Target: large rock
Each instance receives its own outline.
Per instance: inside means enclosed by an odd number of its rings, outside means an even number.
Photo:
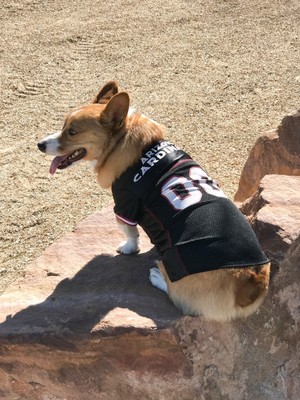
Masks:
[[[148,278],[149,268],[154,266],[157,255],[145,234],[141,231],[141,242],[143,253],[131,256],[117,254],[116,249],[125,236],[118,229],[111,206],[89,217],[80,223],[73,233],[67,235],[47,248],[43,255],[35,260],[27,269],[24,277],[14,283],[1,297],[1,307],[0,322],[7,316],[14,315],[13,319],[8,318],[0,327],[0,334],[9,333],[12,338],[21,334],[28,339],[42,334],[79,333],[88,333],[92,330],[102,329],[108,323],[115,324],[114,317],[117,307],[123,307],[122,320],[117,315],[118,326],[127,327],[127,323],[138,328],[143,314],[142,327],[163,328],[180,315],[169,300],[158,290],[153,288]]]
[[[84,219],[77,229],[52,245],[28,267],[25,276],[13,284],[0,298],[0,399],[54,400],[135,399],[147,398],[147,392],[151,393],[152,380],[158,381],[160,385],[152,392],[156,395],[173,389],[174,381],[180,380],[183,384],[178,393],[184,390],[193,398],[195,389],[187,386],[189,379],[189,364],[181,352],[169,325],[180,317],[180,313],[163,293],[153,287],[148,279],[149,269],[154,265],[156,254],[145,234],[141,238],[143,253],[133,256],[117,255],[115,250],[124,237],[117,227],[111,207]]]
[[[300,278],[299,272],[300,260],[300,238],[290,248],[286,259],[281,265],[279,272],[273,277],[268,297],[258,313],[245,321],[239,321],[220,325],[216,323],[206,322],[187,317],[182,319],[175,325],[180,346],[192,366],[192,385],[198,388],[198,399],[263,400],[299,400],[300,386],[300,366],[299,355],[300,347],[299,334],[300,312],[299,308]]]
[[[263,248],[273,263],[277,265],[282,261],[290,246],[297,238],[300,234],[300,176],[266,175],[261,181],[257,190],[249,199],[242,204],[240,208],[244,215],[246,215],[254,230]]]
[[[234,197],[235,202],[243,202],[255,192],[261,179],[268,174],[272,174],[300,176],[300,109],[298,112],[285,116],[277,129],[266,133],[259,137],[252,149],[241,173],[238,189]]]
[[[299,291],[300,240],[293,243],[272,282],[268,298],[258,312],[247,320],[224,323],[205,321],[201,318],[183,317],[163,293],[151,286],[148,274],[156,256],[147,238],[142,236],[143,253],[133,256],[115,255],[115,249],[122,237],[115,225],[112,213],[107,208],[82,222],[77,229],[48,248],[43,255],[29,266],[25,276],[10,287],[0,298],[0,398],[8,400],[78,400],[176,399],[191,400],[197,399],[260,400],[299,399]]]

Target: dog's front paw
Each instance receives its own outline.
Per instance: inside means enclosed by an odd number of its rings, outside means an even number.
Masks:
[[[134,239],[130,239],[121,243],[117,250],[118,253],[130,255],[128,254],[134,254],[139,252],[140,250],[138,240]]]

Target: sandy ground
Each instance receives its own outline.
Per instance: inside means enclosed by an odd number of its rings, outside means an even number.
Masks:
[[[78,166],[62,172],[51,178],[48,172],[50,160],[36,149],[36,142],[47,134],[61,128],[64,114],[70,109],[89,101],[105,81],[115,79],[129,92],[135,107],[168,127],[170,139],[189,152],[218,180],[227,194],[231,197],[236,190],[240,173],[250,148],[260,133],[277,125],[285,114],[300,107],[300,0],[185,0],[108,1],[90,0],[2,0],[0,11],[1,24],[0,47],[1,66],[0,167],[1,186],[0,197],[0,291],[23,272],[26,265],[56,239],[72,229],[83,218],[111,201],[111,196],[96,185],[94,177],[86,166]]]

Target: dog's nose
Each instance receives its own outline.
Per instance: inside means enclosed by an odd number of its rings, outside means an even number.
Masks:
[[[37,145],[40,151],[45,152],[46,150],[46,146],[45,142],[42,141],[37,144]]]

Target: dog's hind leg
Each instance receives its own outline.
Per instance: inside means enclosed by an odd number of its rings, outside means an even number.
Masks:
[[[150,274],[149,278],[152,284],[152,285],[165,292],[166,293],[168,293],[167,283],[166,282],[163,276],[163,275],[158,268],[151,268],[150,270]]]

